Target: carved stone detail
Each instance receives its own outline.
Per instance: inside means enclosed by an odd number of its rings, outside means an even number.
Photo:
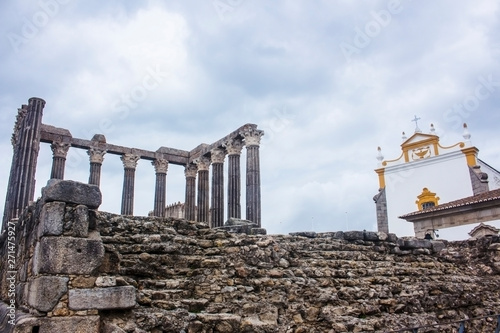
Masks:
[[[228,156],[229,155],[240,155],[243,147],[243,143],[241,139],[234,139],[226,141],[225,141],[223,145],[226,148]]]
[[[137,165],[137,163],[140,158],[140,156],[133,154],[128,153],[126,154],[125,154],[120,157],[123,163],[125,169],[135,169]]]
[[[152,165],[154,166],[156,174],[157,173],[161,173],[166,174],[168,170],[168,168],[169,162],[165,159],[160,159],[162,158],[152,161]]]
[[[91,163],[96,163],[101,164],[103,163],[104,155],[106,154],[106,150],[101,149],[94,147],[90,147],[87,151]]]
[[[14,148],[16,145],[19,137],[19,133],[22,126],[22,121],[25,117],[27,113],[27,105],[23,105],[22,108],[18,108],[18,114],[17,114],[13,132],[11,139],[11,142]]]
[[[226,154],[224,149],[219,148],[215,148],[211,150],[211,162],[214,163],[224,163],[224,159]]]
[[[247,127],[240,131],[240,136],[241,134],[244,138],[246,147],[253,146],[259,146],[260,144],[260,137],[264,135],[264,131],[255,129],[250,127]]]
[[[210,163],[211,163],[209,158],[205,156],[202,156],[194,161],[198,168],[198,171],[207,170],[209,170]]]
[[[190,164],[185,167],[185,177],[188,178],[190,177],[195,178],[197,174],[198,168],[195,164]]]
[[[50,146],[53,153],[53,156],[56,157],[66,158],[67,153],[71,145],[69,143],[65,143],[56,141],[54,141]]]

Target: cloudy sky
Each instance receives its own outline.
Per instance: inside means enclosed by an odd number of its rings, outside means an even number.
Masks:
[[[215,0],[199,1],[99,1],[59,0],[19,1],[7,0],[0,3],[0,151],[0,197],[4,199],[11,159],[10,137],[18,107],[34,96],[45,99],[44,123],[69,129],[74,137],[89,139],[96,133],[104,133],[109,143],[152,150],[163,146],[189,150],[201,143],[212,143],[245,123],[255,123],[266,132],[261,143],[262,223],[269,233],[286,233],[296,231],[376,230],[375,206],[372,199],[378,191],[376,147],[381,145],[385,158],[399,157],[402,130],[411,134],[416,126],[411,121],[415,115],[421,118],[419,126],[425,133],[433,122],[444,146],[462,140],[461,123],[467,122],[475,145],[480,149],[480,158],[496,168],[500,168],[498,123],[500,119],[500,3],[495,0],[462,1],[358,0],[306,1]],[[118,156],[106,155],[102,174],[103,210],[119,213],[123,168]],[[136,173],[135,215],[145,215],[153,208],[154,170],[149,161],[140,161]],[[65,177],[86,182],[88,178],[88,158],[86,153],[70,150]],[[168,173],[167,203],[184,201],[184,169],[171,164]],[[50,174],[51,154],[48,145],[42,145],[37,176],[37,195]]]

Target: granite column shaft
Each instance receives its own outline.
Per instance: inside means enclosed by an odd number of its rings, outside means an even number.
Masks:
[[[241,131],[240,133],[244,138],[247,150],[246,177],[246,219],[255,223],[261,228],[261,196],[260,173],[260,158],[259,153],[260,139],[264,132],[250,127]]]
[[[205,222],[209,223],[209,186],[209,169],[210,161],[207,157],[203,157],[197,162],[198,170],[198,193],[197,201],[198,205],[197,214],[197,221],[201,222]]]
[[[164,159],[155,159],[152,163],[155,168],[156,173],[155,192],[154,205],[153,214],[154,216],[163,217],[165,216],[166,200],[166,182],[168,166],[168,161]]]
[[[241,176],[240,157],[243,144],[242,139],[233,139],[228,141],[224,145],[228,154],[228,177],[227,196],[228,218],[241,218]]]
[[[224,164],[225,150],[218,148],[216,148],[211,150],[212,174],[212,186],[211,209],[211,227],[219,227],[223,226],[224,222]]]
[[[185,169],[186,182],[185,197],[185,209],[184,216],[186,220],[193,221],[196,219],[196,206],[195,202],[196,198],[196,181],[197,167],[193,164],[188,164]]]
[[[40,146],[41,127],[43,112],[45,101],[39,98],[30,98],[27,106],[23,105],[19,110],[12,139],[13,149],[13,155],[3,219],[3,230],[8,221],[19,216],[19,214],[28,204],[34,198],[36,165]]]
[[[121,157],[124,164],[124,178],[122,196],[121,215],[133,215],[134,193],[135,171],[137,163],[140,157],[136,155],[130,154],[126,154]]]

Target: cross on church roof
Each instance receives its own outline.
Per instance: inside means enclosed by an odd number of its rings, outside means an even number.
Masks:
[[[420,118],[415,115],[413,120],[410,121],[415,122],[415,133],[420,133],[421,131],[419,127],[418,126],[418,120],[422,119]]]

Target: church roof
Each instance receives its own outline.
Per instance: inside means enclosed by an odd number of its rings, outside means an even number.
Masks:
[[[437,211],[440,211],[452,208],[471,206],[472,205],[496,200],[500,200],[500,189],[496,189],[490,191],[464,198],[456,200],[436,206],[432,207],[422,210],[410,213],[398,217],[404,219],[408,217],[417,216],[419,215]]]

